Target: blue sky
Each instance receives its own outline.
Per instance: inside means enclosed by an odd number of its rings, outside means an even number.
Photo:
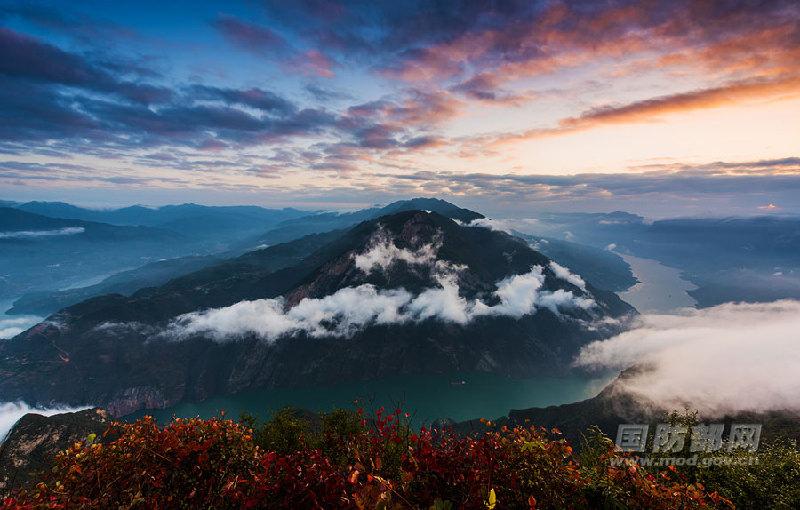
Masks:
[[[395,2],[301,0],[294,2],[21,2],[1,0],[0,9],[0,198],[61,200],[101,206],[137,203],[158,204],[188,201],[345,209],[411,196],[439,196],[504,216],[525,216],[536,210],[629,210],[650,216],[800,213],[800,6],[794,1],[525,1],[479,2],[450,0]]]

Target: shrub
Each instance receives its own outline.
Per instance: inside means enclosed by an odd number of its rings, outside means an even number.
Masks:
[[[368,419],[359,412],[338,411],[322,417],[314,427],[286,410],[265,424],[248,417],[241,423],[223,419],[176,420],[161,429],[148,417],[131,424],[114,424],[110,430],[116,437],[103,445],[86,440],[57,455],[52,474],[34,489],[18,492],[4,501],[3,508],[314,508],[392,509],[597,508],[730,508],[728,501],[684,480],[679,473],[669,470],[657,475],[628,467],[610,467],[609,459],[619,455],[608,441],[600,438],[578,457],[558,431],[534,427],[496,428],[488,424],[485,433],[464,437],[447,430],[411,429],[400,409],[388,414],[382,409]]]

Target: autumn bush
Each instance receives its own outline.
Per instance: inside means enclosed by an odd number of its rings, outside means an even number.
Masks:
[[[91,437],[58,454],[52,472],[34,488],[20,491],[4,499],[3,508],[310,508],[399,509],[588,508],[731,508],[729,501],[683,479],[678,472],[667,469],[655,475],[630,466],[613,467],[609,460],[619,455],[610,442],[597,441],[578,457],[559,431],[534,427],[498,428],[487,423],[485,432],[464,437],[447,430],[416,429],[409,427],[407,415],[398,410],[388,413],[381,409],[369,417],[360,412],[339,411],[323,416],[314,424],[287,410],[277,414],[274,419],[262,424],[250,417],[237,421],[223,418],[176,420],[161,428],[149,417],[133,423],[114,423],[103,442]]]

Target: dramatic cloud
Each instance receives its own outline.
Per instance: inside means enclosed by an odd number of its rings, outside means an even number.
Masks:
[[[466,324],[478,317],[491,315],[515,317],[536,313],[537,308],[546,308],[559,315],[561,310],[576,308],[587,309],[596,305],[591,298],[575,296],[572,292],[559,289],[553,291],[541,290],[545,279],[542,266],[536,266],[528,273],[509,277],[498,282],[494,294],[498,302],[490,306],[479,300],[468,300],[460,296],[457,275],[448,263],[436,264],[437,272],[434,277],[439,286],[425,289],[415,296],[404,289],[379,290],[370,284],[344,288],[324,298],[306,298],[287,310],[283,298],[239,302],[231,306],[186,314],[178,317],[169,328],[166,335],[182,338],[194,335],[208,336],[219,342],[253,334],[269,342],[281,337],[303,333],[311,337],[348,337],[370,325],[404,324],[429,320]]]
[[[686,405],[710,415],[733,411],[800,410],[800,336],[800,301],[785,300],[762,304],[731,303],[701,310],[687,309],[679,315],[643,315],[637,328],[607,340],[595,342],[584,348],[577,359],[577,366],[622,369],[635,365],[645,367],[641,374],[624,381],[627,390],[664,406],[679,409]]]
[[[800,97],[800,77],[791,76],[776,79],[736,82],[717,87],[653,98],[623,105],[602,106],[583,112],[578,116],[560,120],[556,127],[548,128],[539,128],[519,133],[505,134],[492,140],[494,145],[505,144],[530,139],[559,135],[589,129],[606,124],[649,122],[657,120],[664,115],[677,112],[716,107],[728,104],[736,104],[753,99],[763,99],[773,97]]]
[[[733,208],[794,213],[797,164],[782,167],[785,182],[775,179],[777,169],[732,168],[702,177],[693,169],[638,173],[665,162],[795,158],[793,113],[800,103],[799,5],[796,1],[731,2],[727,0],[632,2],[628,0],[479,2],[460,0],[393,2],[287,2],[205,3],[176,17],[156,9],[147,24],[114,3],[93,10],[79,3],[9,1],[0,14],[0,149],[16,167],[0,173],[0,185],[31,195],[57,190],[95,194],[114,188],[123,193],[197,193],[219,200],[262,192],[253,200],[326,203],[336,208],[369,204],[375,195],[475,197],[493,214],[520,215],[522,206],[611,207],[612,202],[653,193],[677,207],[732,212]],[[646,196],[637,212],[655,201]],[[693,141],[706,132],[699,150]]]

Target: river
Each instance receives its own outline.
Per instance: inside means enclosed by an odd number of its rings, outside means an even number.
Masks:
[[[655,260],[618,253],[628,263],[639,282],[626,291],[618,293],[621,298],[632,305],[641,313],[665,313],[682,307],[693,307],[697,302],[686,292],[698,288],[693,284],[683,279],[680,270],[664,265]]]
[[[275,410],[288,406],[321,412],[333,409],[362,407],[366,410],[374,410],[381,406],[391,409],[398,407],[412,414],[414,423],[420,425],[442,417],[460,421],[481,417],[493,419],[507,414],[509,410],[554,405],[582,400],[596,395],[616,374],[611,373],[600,377],[577,374],[567,377],[541,377],[526,379],[515,379],[489,374],[462,375],[452,378],[440,376],[414,376],[398,377],[364,383],[354,383],[314,388],[259,390],[226,397],[211,398],[200,403],[182,403],[172,408],[135,413],[130,420],[149,413],[162,423],[173,417],[215,416],[223,409],[227,416],[235,418],[245,411],[264,418]]]

